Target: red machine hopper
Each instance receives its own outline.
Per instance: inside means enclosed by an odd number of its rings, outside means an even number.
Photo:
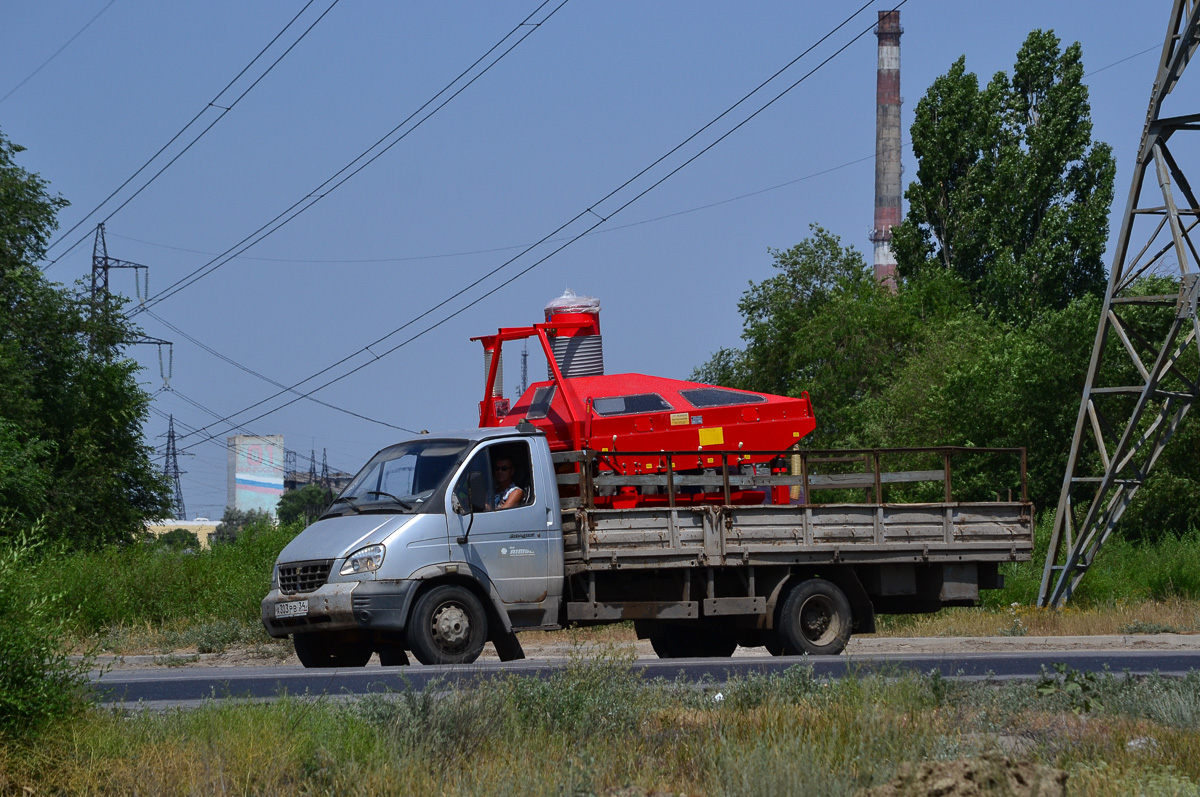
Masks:
[[[739,453],[729,464],[763,463],[774,459],[816,427],[808,394],[793,398],[633,373],[603,375],[597,302],[567,294],[546,308],[547,322],[527,327],[501,328],[496,334],[473,338],[484,344],[487,378],[485,397],[480,406],[480,426],[513,426],[525,420],[545,432],[552,451],[591,449],[608,453],[600,467],[626,474],[658,472],[666,468],[665,456],[645,456],[646,452],[672,452],[675,468],[719,468],[723,462],[717,452]],[[532,384],[514,405],[496,389],[503,342],[538,337],[549,364],[551,379]],[[638,452],[644,456],[613,456],[619,452]],[[692,452],[685,459],[676,452]]]

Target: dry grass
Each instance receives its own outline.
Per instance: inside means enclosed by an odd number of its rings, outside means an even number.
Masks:
[[[130,714],[96,711],[63,726],[28,747],[0,746],[0,793],[139,794],[448,794],[755,795],[800,794],[845,795],[892,780],[903,762],[965,760],[991,755],[1065,770],[1071,795],[1196,794],[1200,786],[1200,676],[1180,682],[1103,677],[1087,687],[1101,708],[1079,714],[1079,696],[1062,688],[1040,696],[1034,684],[966,684],[925,676],[817,681],[805,670],[699,686],[642,682],[619,658],[576,664],[549,682],[508,678],[477,687],[379,696],[353,703],[284,701],[266,705],[211,705],[195,711]]]
[[[895,637],[1068,636],[1119,635],[1145,633],[1200,633],[1200,600],[1175,598],[1164,601],[1148,601],[1078,608],[1069,605],[1057,611],[1029,606],[1011,606],[1003,609],[953,608],[926,615],[885,616],[880,618],[878,636]]]

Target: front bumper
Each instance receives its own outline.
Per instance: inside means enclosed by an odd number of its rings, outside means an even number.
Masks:
[[[263,600],[261,606],[261,618],[266,631],[273,637],[281,638],[296,633],[325,632],[355,630],[388,631],[399,632],[404,630],[413,595],[419,582],[408,580],[377,580],[373,581],[328,583],[309,593],[285,594],[275,588]],[[277,604],[294,603],[308,600],[307,612],[302,615],[276,617]]]

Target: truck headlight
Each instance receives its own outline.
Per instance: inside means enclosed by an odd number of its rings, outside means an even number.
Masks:
[[[385,550],[383,545],[376,544],[359,549],[347,557],[346,561],[340,571],[340,575],[350,575],[358,573],[372,572],[378,570],[384,559]]]

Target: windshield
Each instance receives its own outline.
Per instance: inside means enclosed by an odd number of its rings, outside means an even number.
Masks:
[[[468,442],[463,440],[421,440],[395,445],[381,451],[367,463],[330,507],[327,514],[339,514],[369,512],[418,512],[445,481],[468,447]]]

